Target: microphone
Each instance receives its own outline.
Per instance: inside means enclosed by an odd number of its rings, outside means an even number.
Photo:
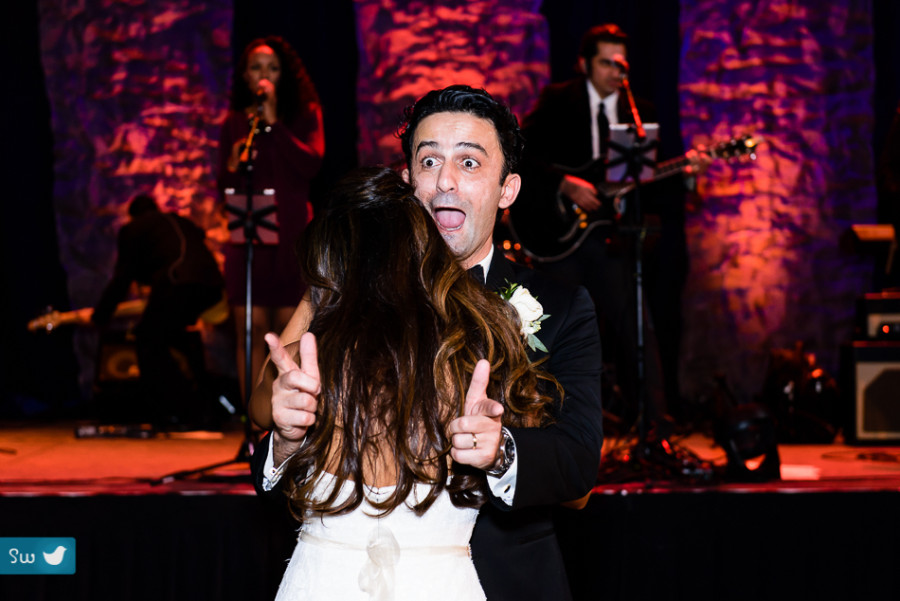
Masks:
[[[621,71],[623,75],[627,75],[629,69],[629,65],[627,61],[623,55],[619,54],[615,54],[612,58],[612,63]]]
[[[261,104],[267,99],[267,94],[265,90],[261,87],[257,87],[255,94],[256,101]]]

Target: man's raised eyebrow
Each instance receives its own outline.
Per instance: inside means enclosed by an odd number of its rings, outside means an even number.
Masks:
[[[438,142],[429,140],[423,140],[416,146],[416,150],[415,154],[417,155],[422,148],[429,148],[438,147]]]
[[[484,155],[488,154],[485,148],[479,143],[462,141],[455,145],[456,148],[467,148],[479,151]],[[431,140],[422,140],[416,147],[416,156],[422,148],[434,148],[439,146],[438,142]]]
[[[468,148],[479,151],[486,156],[488,154],[485,148],[481,145],[477,143],[473,142],[468,142],[464,141],[456,144],[456,148]]]

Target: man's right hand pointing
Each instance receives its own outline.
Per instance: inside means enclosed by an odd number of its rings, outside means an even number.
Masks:
[[[448,427],[452,442],[451,457],[460,464],[467,464],[485,470],[493,468],[497,462],[501,438],[501,419],[504,409],[501,403],[486,397],[490,374],[490,363],[482,359],[476,364],[465,400],[464,415],[451,421]]]

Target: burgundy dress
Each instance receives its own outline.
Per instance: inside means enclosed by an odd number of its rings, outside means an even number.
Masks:
[[[254,247],[252,270],[252,302],[254,306],[276,307],[297,306],[306,287],[301,278],[295,247],[297,239],[312,217],[309,207],[309,194],[310,182],[321,166],[322,156],[307,142],[320,126],[317,114],[312,110],[297,116],[289,125],[279,120],[268,128],[263,124],[255,138],[256,157],[253,162],[252,187],[258,193],[267,188],[275,189],[279,229],[277,245],[258,245]],[[245,194],[247,183],[242,169],[232,174],[226,167],[233,144],[249,134],[250,121],[244,112],[229,111],[223,125],[219,143],[218,190],[223,201],[225,188],[234,188],[237,194]],[[245,305],[246,289],[246,251],[243,244],[228,244],[224,246],[226,288],[231,305]],[[236,218],[227,214],[230,223]]]

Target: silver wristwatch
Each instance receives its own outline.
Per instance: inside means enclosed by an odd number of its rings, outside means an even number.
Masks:
[[[486,470],[486,474],[495,477],[502,477],[510,468],[515,458],[516,450],[515,443],[508,429],[504,426],[501,431],[500,451],[500,462],[498,466],[492,469]]]

